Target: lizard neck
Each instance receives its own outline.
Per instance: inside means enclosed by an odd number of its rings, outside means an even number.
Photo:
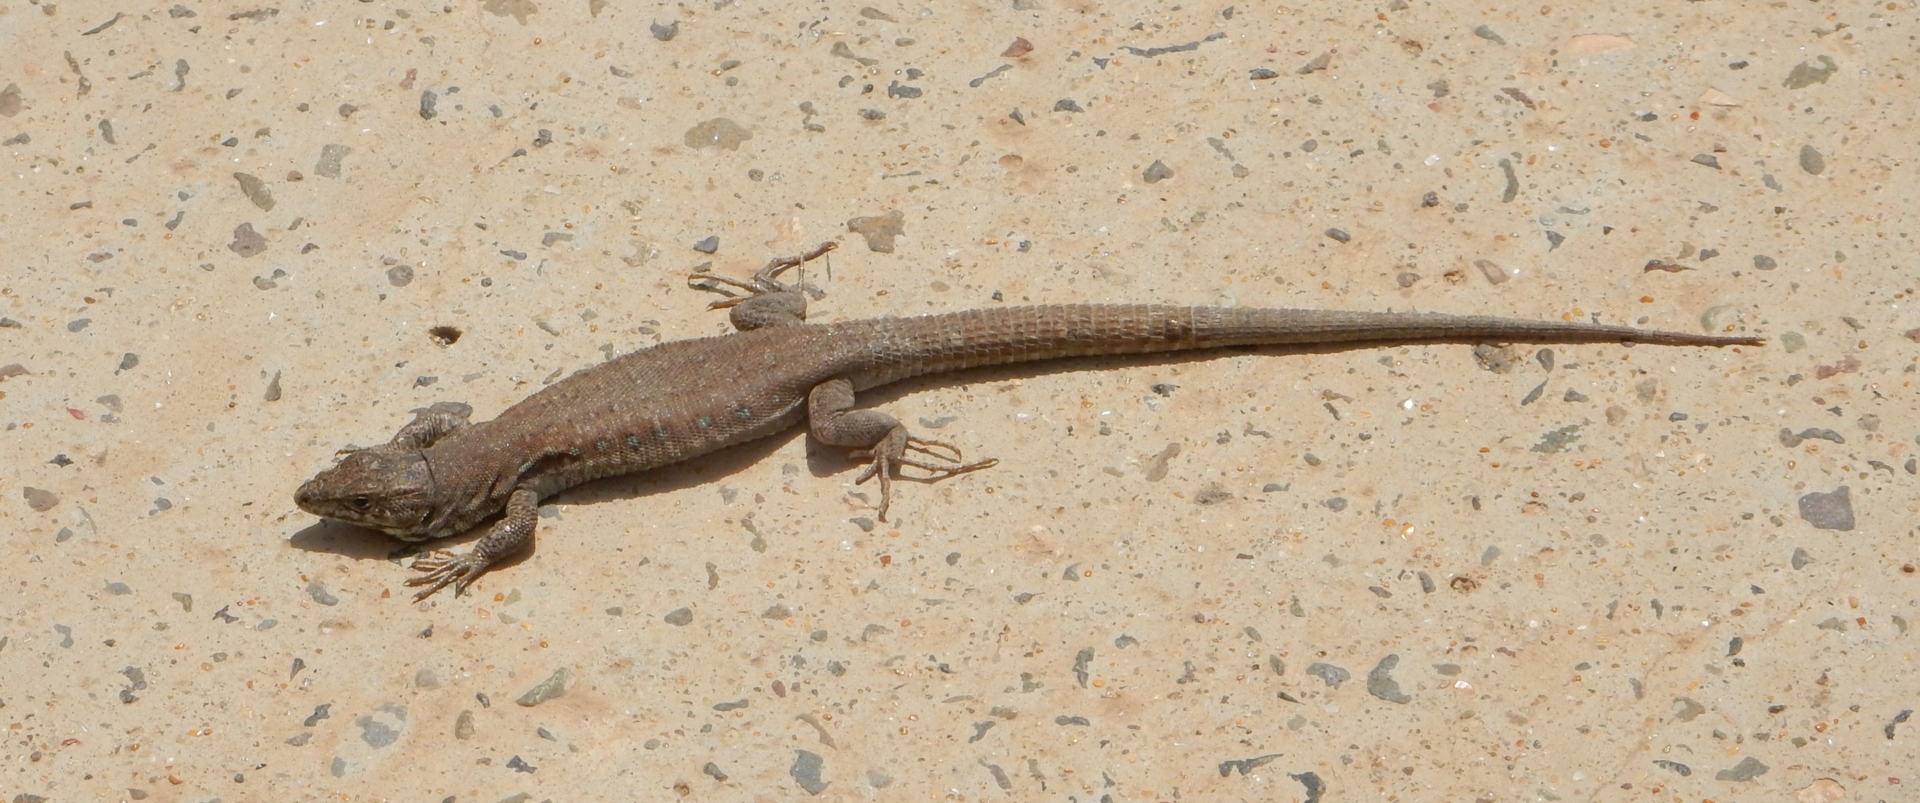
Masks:
[[[434,482],[434,496],[438,501],[422,539],[442,538],[465,532],[503,509],[519,479],[523,461],[507,464],[497,455],[478,453],[470,446],[486,443],[491,422],[480,422],[455,431],[421,452]]]

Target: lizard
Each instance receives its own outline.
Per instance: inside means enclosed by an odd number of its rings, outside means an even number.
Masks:
[[[688,277],[689,286],[725,294],[708,308],[729,310],[735,333],[673,341],[627,353],[559,380],[483,422],[471,423],[464,405],[440,404],[419,412],[384,445],[342,452],[336,462],[299,487],[294,502],[305,512],[385,532],[408,542],[463,534],[499,513],[499,517],[464,554],[440,549],[417,557],[406,585],[424,587],[413,599],[421,601],[451,584],[457,598],[494,563],[532,546],[539,500],[594,479],[655,469],[789,429],[807,419],[812,438],[868,464],[855,481],[879,480],[879,520],[886,521],[896,471],[917,467],[936,479],[991,467],[995,459],[965,462],[959,448],[913,435],[889,413],[855,407],[856,393],[910,377],[1037,360],[1252,346],[1474,341],[1612,343],[1715,347],[1764,344],[1757,336],[1696,334],[1591,323],[1425,313],[1131,304],[1055,304],[822,323],[806,323],[808,285],[781,283],[782,272],[822,256],[837,245],[831,240],[803,255],[772,260],[747,282],[699,272]]]

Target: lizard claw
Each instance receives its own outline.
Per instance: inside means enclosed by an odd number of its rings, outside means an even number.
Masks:
[[[888,454],[884,444],[872,449],[855,450],[849,454],[853,459],[871,461],[865,471],[855,480],[855,484],[863,484],[870,479],[878,478],[881,491],[881,503],[878,510],[878,519],[885,523],[890,506],[892,474],[898,466],[911,466],[930,472],[930,479],[940,479],[997,465],[997,458],[989,458],[969,463],[963,462],[961,453],[958,448],[944,442],[907,437],[894,454]],[[903,456],[907,449],[950,461],[944,464],[934,463]],[[951,454],[950,458],[935,447]]]
[[[487,566],[487,562],[471,553],[457,555],[449,551],[441,550],[419,556],[410,568],[426,574],[405,580],[407,586],[430,586],[414,596],[414,601],[419,602],[452,584],[456,598],[465,593],[473,581],[483,573]]]
[[[789,286],[778,281],[779,275],[789,269],[813,260],[835,249],[837,242],[827,241],[805,254],[774,259],[756,273],[750,281],[743,281],[705,272],[691,274],[688,278],[689,287],[728,295],[728,298],[710,303],[709,310],[730,308],[757,296],[774,293],[783,293],[812,288],[808,285]],[[733,296],[726,286],[745,292],[746,296]],[[820,293],[816,290],[814,294],[817,299]]]

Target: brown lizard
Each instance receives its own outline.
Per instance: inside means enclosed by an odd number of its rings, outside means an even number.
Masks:
[[[666,343],[624,355],[556,382],[481,424],[444,404],[420,413],[385,445],[352,451],[296,490],[295,503],[310,513],[384,531],[402,540],[417,541],[459,534],[504,510],[503,515],[467,553],[432,552],[414,561],[418,601],[451,584],[458,596],[495,561],[532,545],[538,501],[589,480],[657,468],[786,430],[807,418],[812,437],[870,463],[857,480],[879,479],[879,518],[885,522],[894,471],[908,465],[942,477],[989,467],[995,460],[964,462],[957,448],[912,435],[891,414],[854,408],[856,392],[916,376],[1019,362],[1094,355],[1137,354],[1251,345],[1490,340],[1526,342],[1630,342],[1683,346],[1760,345],[1762,337],[1689,334],[1606,325],[1443,314],[1141,305],[1052,304],[821,324],[805,324],[807,298],[800,288],[779,283],[780,273],[833,249],[831,241],[801,257],[773,260],[748,283],[695,273],[689,284],[724,293],[712,281],[745,290],[709,308],[731,308],[733,334]]]

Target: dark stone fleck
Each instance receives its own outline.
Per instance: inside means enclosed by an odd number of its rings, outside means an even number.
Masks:
[[[1819,67],[1807,62],[1802,62],[1794,67],[1783,82],[1784,87],[1790,89],[1801,89],[1816,84],[1824,84],[1837,70],[1837,64],[1830,56],[1822,55],[1815,58],[1821,63]]]
[[[822,780],[821,775],[823,760],[820,755],[804,750],[796,750],[795,758],[789,770],[790,775],[798,785],[810,795],[819,795],[827,789],[831,782]]]
[[[1803,548],[1796,548],[1793,553],[1790,560],[1790,565],[1796,570],[1800,570],[1814,561],[1811,557]]]
[[[59,504],[59,496],[54,492],[29,486],[22,486],[23,496],[30,508],[37,512],[46,512]]]
[[[339,602],[339,598],[319,583],[314,581],[306,587],[306,592],[311,599],[324,606],[336,606]]]
[[[1811,145],[1803,145],[1799,153],[1799,164],[1805,172],[1814,175],[1818,175],[1825,171],[1826,164],[1823,155]]]
[[[242,223],[233,230],[233,241],[228,244],[229,249],[243,258],[249,258],[264,252],[267,246],[267,240],[252,227],[250,223]]]
[[[1265,765],[1280,757],[1283,754],[1270,754],[1251,758],[1223,761],[1217,766],[1221,777],[1229,777],[1236,771],[1243,776],[1250,774],[1253,770]]]
[[[540,683],[530,689],[515,700],[516,704],[525,707],[532,707],[564,695],[571,675],[567,668],[561,666]]]
[[[243,172],[234,172],[233,176],[243,192],[255,206],[263,211],[271,211],[275,206],[275,201],[270,191],[263,181],[257,177]]]
[[[1330,687],[1337,688],[1351,678],[1350,672],[1337,666],[1322,662],[1317,662],[1308,666],[1305,671],[1307,675],[1320,679]]]
[[[1749,781],[1769,771],[1770,767],[1751,756],[1747,756],[1732,768],[1716,772],[1715,780],[1728,781]]]
[[[1397,654],[1388,654],[1368,673],[1367,686],[1369,693],[1378,698],[1399,704],[1407,704],[1413,699],[1402,691],[1397,681],[1390,675],[1400,659]]]
[[[896,239],[904,234],[904,212],[896,209],[883,215],[855,217],[849,220],[847,224],[849,232],[862,235],[867,243],[869,250],[878,253],[892,253],[896,246]]]
[[[1851,531],[1856,523],[1850,499],[1850,487],[1843,485],[1829,493],[1811,492],[1798,499],[1799,512],[1802,518],[1816,528],[1826,530]]]
[[[1196,492],[1193,498],[1196,505],[1205,506],[1217,504],[1234,499],[1234,494],[1222,488],[1216,487],[1208,487]]]

